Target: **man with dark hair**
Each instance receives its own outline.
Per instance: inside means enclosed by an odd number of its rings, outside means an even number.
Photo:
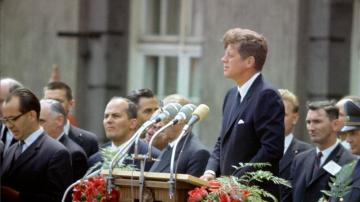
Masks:
[[[0,79],[0,119],[2,116],[2,106],[3,102],[8,94],[14,90],[18,88],[22,87],[22,84],[19,82],[11,78],[2,78],[4,79]],[[0,138],[4,144],[4,149],[3,153],[5,154],[5,153],[11,145],[15,143],[16,141],[13,137],[10,130],[8,130],[1,122],[0,124]]]
[[[75,142],[81,146],[87,155],[89,157],[98,151],[98,147],[97,136],[93,133],[77,127],[71,125],[68,120],[64,127],[65,136],[67,135]],[[71,89],[68,85],[64,83],[59,81],[54,81],[56,82],[51,82],[47,84],[44,88],[44,99],[53,99],[59,101],[63,106],[67,115],[68,115],[70,111],[75,105],[75,101],[73,98]]]
[[[14,137],[18,142],[10,147],[1,166],[1,199],[4,201],[35,201],[39,202],[60,201],[67,186],[70,185],[72,178],[72,170],[70,160],[70,154],[62,144],[49,137],[39,125],[40,104],[36,96],[30,90],[21,88],[14,91],[8,95],[3,104],[3,115],[2,122],[11,130]]]
[[[290,179],[293,191],[289,193],[283,201],[292,201],[296,202],[305,201],[318,201],[322,195],[321,190],[328,190],[329,188],[328,184],[330,177],[335,175],[340,169],[344,165],[354,160],[355,158],[349,151],[342,146],[337,138],[337,132],[339,125],[338,114],[338,110],[334,102],[324,101],[317,101],[308,104],[308,110],[306,118],[306,126],[311,140],[316,146],[316,148],[306,151],[296,156],[293,161],[291,169],[291,175]]]
[[[145,88],[143,89],[139,89],[130,91],[127,97],[130,100],[137,105],[138,110],[137,113],[138,127],[139,127],[146,121],[150,118],[153,113],[157,110],[158,106],[158,102],[154,94],[150,89]]]
[[[87,170],[87,158],[86,154],[81,147],[68,137],[64,133],[64,126],[66,122],[66,113],[62,105],[58,101],[49,99],[44,99],[40,101],[41,106],[40,117],[40,123],[43,128],[51,137],[60,142],[67,148],[70,153],[71,157],[71,163],[73,170],[73,177],[75,181],[83,177]]]
[[[104,147],[110,147],[114,150],[118,151],[128,144],[131,138],[136,131],[137,125],[137,108],[136,104],[129,100],[125,98],[119,97],[114,97],[107,104],[105,109],[103,123],[106,135],[105,136],[112,141],[104,145]],[[103,159],[99,151],[89,158],[89,165],[90,167],[103,160]],[[148,150],[148,145],[140,139],[139,146],[138,154],[147,154]],[[160,153],[157,149],[153,148],[153,157],[156,158]],[[133,160],[124,160],[122,163],[126,165],[133,164]],[[140,164],[137,159],[135,162],[135,167],[140,170]],[[148,171],[152,164],[148,162],[146,165],[145,170]],[[128,153],[130,155],[134,153],[134,145],[130,149]]]
[[[267,169],[275,175],[279,175],[279,162],[283,155],[284,141],[284,108],[281,98],[276,90],[264,81],[261,71],[265,62],[267,53],[267,43],[265,38],[261,35],[251,30],[239,28],[235,28],[227,31],[223,38],[225,53],[221,60],[223,64],[224,76],[236,82],[236,86],[229,90],[226,95],[223,104],[223,118],[221,131],[207,165],[206,170],[202,178],[208,180],[214,179],[216,176],[229,175],[242,176],[245,172],[253,170],[248,168],[237,170],[232,166],[238,166],[240,162],[245,163],[270,163],[271,165]],[[260,186],[278,198],[279,193],[279,186],[269,182],[265,182]]]

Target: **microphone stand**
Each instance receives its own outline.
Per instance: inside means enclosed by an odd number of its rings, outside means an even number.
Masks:
[[[152,158],[152,146],[154,141],[157,136],[159,136],[159,134],[167,128],[173,125],[173,122],[171,121],[169,122],[154,133],[149,142],[148,147],[148,156],[151,160]]]
[[[107,191],[110,195],[112,188],[112,181],[113,177],[112,176],[113,168],[119,161],[123,159],[130,149],[133,143],[135,142],[135,154],[137,157],[138,153],[138,142],[140,137],[142,133],[146,128],[156,122],[154,121],[147,121],[138,129],[125,146],[116,153],[112,159],[109,168],[109,173],[107,177]]]
[[[174,176],[175,171],[174,167],[176,150],[178,145],[178,144],[183,137],[191,131],[192,127],[189,127],[191,126],[187,124],[183,127],[182,131],[178,137],[175,141],[171,156],[170,169],[169,187],[169,198],[172,199],[173,199],[175,191],[175,176]]]

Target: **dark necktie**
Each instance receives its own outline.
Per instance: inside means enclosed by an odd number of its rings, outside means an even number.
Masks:
[[[241,96],[239,92],[238,91],[235,97],[234,103],[232,107],[231,116],[232,117],[236,116],[237,114],[236,115],[238,107],[240,107],[241,100]]]
[[[315,157],[315,162],[313,170],[312,178],[314,178],[316,176],[320,169],[320,165],[322,154],[322,152],[318,152],[316,158]]]
[[[21,154],[22,153],[23,145],[26,143],[22,140],[20,141],[19,141],[16,149],[15,150],[14,157],[14,161],[16,161]]]
[[[6,143],[6,141],[7,137],[6,139],[7,133],[7,127],[6,129],[5,125],[2,126],[5,128],[0,128],[0,132],[2,132],[1,136],[2,134],[2,140],[5,145]]]
[[[237,92],[236,98],[236,102],[234,103],[236,103],[236,107],[239,107],[241,103],[241,96],[240,92]]]

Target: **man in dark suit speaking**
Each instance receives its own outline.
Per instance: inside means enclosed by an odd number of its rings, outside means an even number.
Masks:
[[[282,100],[277,91],[264,81],[261,71],[267,55],[267,42],[263,36],[253,31],[240,28],[227,30],[223,39],[225,49],[225,53],[222,59],[224,76],[236,82],[236,86],[229,90],[226,95],[223,104],[223,118],[221,131],[207,165],[206,170],[202,178],[208,180],[214,179],[216,176],[225,175],[233,175],[240,176],[249,169],[236,170],[231,166],[236,166],[241,162],[245,163],[268,162],[271,166],[268,170],[278,176],[279,162],[283,155],[284,141],[284,109]],[[278,195],[278,186],[268,183],[264,183],[262,187],[269,191],[277,197]]]
[[[67,186],[70,185],[72,178],[72,172],[69,153],[63,145],[50,137],[46,134],[39,124],[40,104],[35,95],[28,89],[21,88],[12,92],[5,100],[3,107],[3,121],[18,142],[10,147],[1,166],[1,199],[8,202],[17,201],[41,202],[60,201]]]

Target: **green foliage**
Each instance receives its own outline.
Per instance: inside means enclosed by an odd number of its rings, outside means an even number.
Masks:
[[[330,197],[336,199],[342,199],[349,190],[350,192],[351,186],[351,176],[352,174],[357,161],[354,161],[350,163],[345,165],[339,172],[335,177],[331,177],[330,180],[329,184],[330,190],[322,190],[326,197]],[[319,201],[319,202],[322,200],[326,201],[324,196]]]
[[[247,201],[256,202],[263,202],[265,198],[270,198],[271,200],[276,202],[277,200],[273,195],[254,184],[254,183],[259,182],[268,181],[272,182],[276,184],[283,185],[289,187],[291,187],[290,183],[286,180],[275,176],[269,171],[259,170],[272,165],[268,163],[239,163],[239,167],[232,166],[237,169],[241,169],[247,167],[252,167],[255,171],[246,173],[240,177],[231,176],[225,177],[221,177],[217,179],[222,185],[224,191],[228,193],[234,190],[234,186],[238,188],[237,190],[247,190],[251,193]]]
[[[99,162],[90,168],[89,169],[85,175],[86,176],[92,172],[99,169],[99,168],[102,170],[109,169],[110,164],[112,159],[118,151],[118,149],[115,149],[111,147],[107,147],[105,148],[100,148],[100,152],[103,159],[103,162]],[[135,167],[131,165],[126,165],[119,163],[113,167],[121,170],[130,171],[135,170]],[[125,159],[129,159],[130,158],[129,154]]]

